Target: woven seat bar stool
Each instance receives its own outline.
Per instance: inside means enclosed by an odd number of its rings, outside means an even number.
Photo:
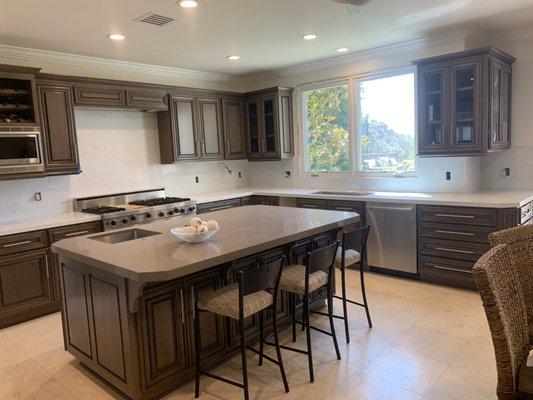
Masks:
[[[226,286],[198,300],[195,305],[194,331],[195,337],[195,397],[198,398],[200,394],[200,375],[202,374],[212,378],[243,389],[245,400],[249,400],[249,393],[246,354],[247,349],[259,355],[259,365],[262,365],[263,358],[279,366],[281,376],[285,391],[289,393],[289,388],[282,359],[277,328],[277,301],[281,276],[286,264],[286,257],[281,255],[278,259],[266,262],[263,266],[253,270],[253,274],[244,275],[243,271],[237,271],[237,283]],[[242,364],[243,383],[236,382],[213,374],[202,369],[200,363],[200,352],[201,334],[199,312],[207,312],[237,320],[240,336],[240,348]],[[260,328],[260,346],[259,350],[246,345],[244,319],[255,314],[259,314]],[[270,309],[272,312],[272,323],[274,342],[267,342],[264,337],[264,311]],[[264,344],[272,345],[276,348],[277,360],[263,353]]]
[[[353,304],[364,308],[365,310],[369,328],[372,328],[372,324],[366,292],[364,276],[367,241],[371,226],[368,225],[364,227],[350,232],[343,232],[341,242],[343,246],[339,246],[335,259],[334,267],[340,269],[341,275],[341,296],[333,294],[333,298],[342,300],[343,306],[343,316],[333,315],[333,317],[344,320],[346,341],[348,343],[350,342],[347,303]],[[346,283],[346,268],[359,264],[361,290],[362,296],[362,303],[347,298]],[[323,315],[328,315],[317,311],[312,312]]]
[[[302,354],[306,354],[308,358],[310,381],[314,383],[314,376],[312,352],[311,337],[311,329],[323,333],[332,337],[336,353],[337,359],[341,359],[337,341],[333,319],[333,284],[334,262],[335,256],[339,243],[336,241],[329,245],[315,249],[307,253],[304,265],[290,265],[286,267],[282,275],[280,283],[280,289],[290,293],[291,297],[292,313],[293,343],[296,341],[296,323],[302,324],[306,331],[307,349],[306,351],[283,345],[279,346],[283,349],[296,352]],[[327,297],[328,313],[330,325],[330,332],[321,329],[310,325],[310,294],[326,285],[327,288]],[[296,302],[297,296],[303,296],[303,316],[302,321],[297,321],[295,316],[296,312]]]

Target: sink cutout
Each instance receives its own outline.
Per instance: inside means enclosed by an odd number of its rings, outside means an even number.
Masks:
[[[326,195],[333,195],[352,196],[366,196],[374,194],[374,192],[364,191],[317,191],[312,193],[313,194]]]
[[[126,230],[108,233],[101,234],[96,236],[90,237],[90,239],[110,244],[115,244],[144,238],[160,234],[159,232],[155,232],[136,228]]]

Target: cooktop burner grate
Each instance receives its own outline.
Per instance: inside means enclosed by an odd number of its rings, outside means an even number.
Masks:
[[[96,207],[91,207],[80,210],[83,212],[100,215],[110,213],[124,211],[126,211],[126,209],[121,207],[105,206],[100,206]]]
[[[131,205],[146,206],[156,206],[190,201],[190,198],[168,197],[164,197],[162,198],[157,198],[142,200],[131,201],[129,204]]]

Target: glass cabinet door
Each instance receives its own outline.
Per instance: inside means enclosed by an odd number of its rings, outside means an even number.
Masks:
[[[422,103],[421,112],[419,116],[420,120],[419,131],[420,138],[419,149],[419,153],[430,153],[444,149],[446,146],[444,133],[445,113],[445,68],[420,73],[419,79],[419,86],[420,96],[419,98]]]
[[[261,101],[262,107],[263,126],[264,146],[264,155],[269,156],[279,156],[279,151],[278,138],[276,126],[276,116],[275,103],[274,98],[266,98]]]
[[[259,101],[248,103],[247,108],[248,127],[249,133],[249,153],[251,157],[258,157],[261,152],[260,140],[259,127]]]
[[[480,89],[479,85],[480,77],[480,63],[473,63],[471,64],[451,67],[451,97],[452,101],[450,126],[451,134],[451,147],[456,149],[473,150],[481,148],[480,132],[482,128],[479,126],[480,114],[478,110]]]
[[[491,106],[490,104],[491,110],[491,126],[490,130],[491,136],[491,144],[498,146],[502,139],[502,131],[500,123],[500,116],[501,72],[501,67],[496,64],[492,65],[491,78],[490,83],[491,81]]]

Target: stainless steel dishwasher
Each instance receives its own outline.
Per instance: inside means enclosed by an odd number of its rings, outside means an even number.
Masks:
[[[415,204],[384,203],[368,202],[366,206],[366,213],[367,223],[372,225],[367,245],[368,263],[371,267],[375,267],[385,269],[411,274],[417,274],[417,239],[416,216],[416,208]]]

